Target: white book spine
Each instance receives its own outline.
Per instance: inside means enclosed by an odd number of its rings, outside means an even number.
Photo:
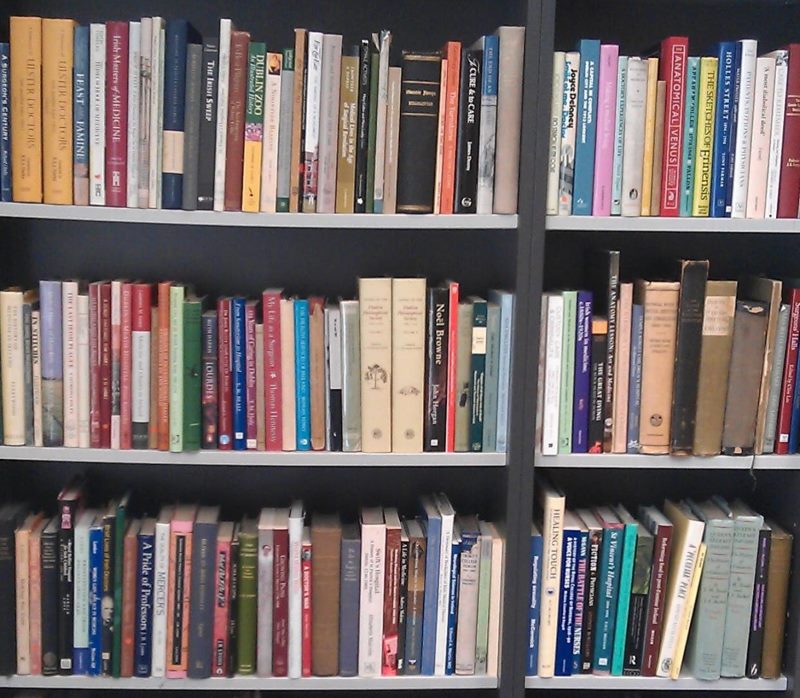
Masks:
[[[220,19],[219,38],[218,73],[218,88],[217,111],[214,178],[214,211],[224,211],[225,172],[227,131],[228,105],[228,87],[230,68],[230,50],[232,23],[230,19]]]
[[[90,31],[90,143],[89,152],[90,186],[90,205],[105,206],[105,91],[106,35],[106,29],[104,24],[90,24]]]
[[[454,518],[452,514],[443,514],[442,519],[440,546],[438,602],[437,604],[436,647],[434,665],[434,675],[445,675],[448,634],[449,590],[452,561],[453,526]]]
[[[164,51],[165,31],[163,18],[155,17],[152,20],[151,49],[151,82],[150,105],[149,139],[148,198],[148,208],[161,208],[161,201],[162,145],[164,58]]]
[[[559,207],[559,171],[561,146],[562,107],[564,96],[565,53],[561,51],[555,51],[553,60],[552,80],[553,84],[551,102],[547,187],[546,210],[546,215],[557,215]]]
[[[273,613],[273,570],[274,562],[273,529],[259,529],[257,616],[257,675],[263,677],[268,677],[272,675],[272,635]]]
[[[77,297],[78,309],[78,331],[77,335],[78,355],[78,448],[90,448],[90,358],[89,335],[89,298],[87,294],[82,294]]]
[[[738,106],[736,130],[731,218],[742,218],[746,216],[747,202],[747,192],[749,176],[751,144],[753,128],[757,50],[757,41],[747,39],[739,41],[741,48],[740,81],[738,96]]]
[[[476,638],[481,550],[479,535],[469,549],[464,546],[462,530],[462,552],[460,558],[458,605],[456,629],[456,640],[455,673],[459,675],[474,675],[476,667]]]
[[[765,199],[768,174],[775,71],[775,58],[766,56],[758,58],[756,64],[754,113],[747,198],[746,218],[765,218]]]
[[[625,121],[623,147],[621,216],[639,216],[641,212],[641,200],[642,190],[646,100],[648,69],[647,61],[637,57],[630,57],[628,61],[626,90],[625,91]]]
[[[281,299],[280,303],[281,321],[281,361],[282,447],[283,451],[294,451],[296,447],[295,359],[294,324],[294,302],[290,299]]]
[[[128,98],[128,129],[127,152],[127,207],[134,208],[138,206],[138,167],[140,116],[141,74],[141,22],[132,20],[129,24]]]
[[[289,579],[288,602],[289,621],[288,642],[288,678],[300,678],[302,671],[302,573],[301,564],[303,529],[303,517],[290,517],[288,529],[289,539]]]
[[[389,31],[384,30],[377,35],[379,52],[378,99],[376,119],[375,169],[374,174],[374,213],[383,213],[385,171],[386,139],[388,96],[389,57],[392,36]]]
[[[63,281],[62,286],[62,349],[63,371],[63,413],[64,447],[78,447],[79,443],[78,432],[78,344],[77,340],[78,326],[78,309],[77,305],[78,285],[77,281]]]
[[[628,64],[628,56],[620,56],[618,60],[618,66],[615,119],[615,137],[612,168],[612,194],[611,211],[612,215],[621,215],[622,189],[623,159],[624,149],[625,113]]]
[[[89,647],[89,522],[81,522],[75,527],[73,547],[74,551],[73,594],[74,603],[73,612],[73,645],[76,650]]]
[[[359,613],[359,627],[358,676],[363,677],[375,677],[381,675],[381,653],[383,622],[385,553],[385,524],[373,524],[361,526],[361,575]]]
[[[39,447],[43,447],[42,414],[42,387],[41,364],[40,323],[40,310],[33,310],[31,314],[31,348],[32,370],[33,394],[32,398],[33,410],[34,440],[34,446]]]
[[[152,82],[152,18],[146,17],[141,19],[140,38],[140,73],[139,126],[137,160],[138,168],[137,179],[138,195],[137,204],[139,208],[147,208],[149,200],[149,161],[150,121]]]
[[[318,186],[320,109],[322,70],[322,32],[308,32],[308,42],[304,132],[304,170],[303,201],[302,206],[304,212],[316,212]]]
[[[560,294],[546,295],[547,309],[547,338],[545,360],[544,393],[544,399],[542,407],[542,455],[556,455],[558,447],[559,421],[559,406],[562,340],[563,316],[563,299]]]
[[[264,128],[260,204],[260,211],[274,213],[276,209],[278,158],[280,120],[280,97],[282,80],[281,69],[281,54],[267,54],[267,70],[265,90]]]
[[[497,92],[491,94],[484,92],[481,96],[478,160],[478,175],[476,205],[476,214],[491,214],[493,210],[495,158],[496,145],[497,103],[498,99]],[[496,55],[494,61],[499,60]]]
[[[167,599],[168,587],[170,522],[158,521],[155,526],[155,556],[152,637],[151,675],[155,677],[164,677],[166,667]]]
[[[496,529],[492,541],[490,601],[489,606],[489,623],[487,665],[487,673],[490,677],[499,675],[500,652],[500,639],[502,623],[502,603],[504,596],[504,557],[505,541]]]
[[[133,424],[148,424],[150,420],[150,401],[151,331],[131,330],[131,357],[132,379],[131,406],[131,418]]]
[[[335,212],[336,186],[336,175],[338,160],[338,129],[342,36],[333,34],[325,34],[323,38],[323,50],[320,125],[319,166],[317,212],[324,213],[331,213]]]
[[[572,211],[572,198],[574,178],[575,146],[577,127],[577,100],[580,54],[576,52],[567,52],[565,56],[564,85],[562,107],[559,177],[559,200],[558,215],[570,215]]]
[[[770,55],[775,57],[775,70],[769,159],[765,208],[765,218],[777,218],[777,212],[782,156],[783,135],[788,71],[788,50],[779,50]]]

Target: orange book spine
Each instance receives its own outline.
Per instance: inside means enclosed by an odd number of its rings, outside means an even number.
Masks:
[[[129,531],[124,539],[123,552],[123,578],[122,601],[122,640],[121,651],[120,676],[124,678],[133,677],[136,593],[137,535],[139,526],[138,522],[133,522]]]
[[[43,193],[45,204],[73,204],[73,118],[72,109],[74,21],[65,19],[43,19],[42,24],[42,101]]]
[[[41,541],[41,531],[47,521],[42,521],[34,528],[29,540],[29,568],[30,594],[30,671],[31,675],[41,675],[42,671],[41,632]]]
[[[168,583],[167,624],[167,653],[166,674],[167,678],[187,678],[188,661],[190,593],[192,542],[192,522],[173,521],[170,533],[170,557]]]
[[[40,203],[43,195],[42,182],[42,115],[41,111],[42,23],[41,17],[10,17],[10,85],[11,119],[12,193],[14,201]]]
[[[459,115],[459,95],[461,52],[461,42],[448,42],[445,48],[447,64],[447,77],[445,89],[444,137],[442,163],[440,213],[445,214],[453,214],[454,204],[456,153]]]
[[[158,434],[158,450],[169,451],[169,364],[170,292],[171,282],[159,282],[158,288],[158,359],[157,374],[158,378],[157,397],[157,413],[156,417]]]

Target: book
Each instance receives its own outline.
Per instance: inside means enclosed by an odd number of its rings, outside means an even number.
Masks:
[[[481,214],[490,214],[493,210],[497,119],[499,70],[499,37],[495,35],[487,35],[478,40],[476,45],[482,52],[481,89],[481,107],[478,152],[478,176],[475,212]]]
[[[121,587],[122,591],[121,597],[122,603],[121,623],[117,631],[121,636],[120,664],[119,677],[124,678],[133,677],[134,651],[135,595],[137,571],[136,571],[138,535],[142,522],[136,518],[127,523],[122,547],[123,559]]]
[[[781,662],[784,637],[783,631],[786,619],[786,608],[789,579],[789,565],[793,536],[780,526],[773,520],[766,520],[771,532],[770,551],[764,615],[764,640],[761,661],[761,678],[779,677],[781,670]]]
[[[718,66],[713,147],[711,204],[709,215],[715,217],[725,217],[727,210],[727,198],[733,174],[730,154],[733,144],[735,123],[733,119],[733,109],[735,85],[735,54],[736,46],[734,42],[723,41],[719,43],[717,52]]]
[[[612,176],[616,127],[615,123],[617,100],[617,87],[619,56],[619,46],[615,44],[603,44],[600,48],[598,67],[598,80],[596,149],[594,162],[592,215],[601,216],[611,215],[612,195]]]
[[[639,522],[620,504],[615,507],[615,511],[619,519],[624,525],[624,531],[620,571],[620,578],[613,643],[611,671],[612,675],[621,676],[623,672],[628,625],[630,621],[631,599],[636,556],[638,551]]]
[[[616,93],[615,116],[612,172],[611,215],[621,215],[623,165],[625,120],[627,93],[628,56],[618,56],[618,63]]]
[[[128,127],[127,121],[128,99],[127,89],[128,84],[129,27],[127,22],[111,21],[106,23],[106,55],[105,146],[106,150],[105,173],[105,206],[127,206],[127,149]]]
[[[621,189],[622,193],[621,216],[637,216],[641,214],[642,202],[644,198],[643,183],[643,164],[645,136],[646,101],[648,78],[648,61],[635,57],[630,57],[627,66],[627,78],[625,94],[624,130]]]
[[[128,100],[127,119],[128,127],[126,157],[126,205],[130,208],[138,208],[138,188],[140,133],[141,125],[140,118],[141,108],[142,58],[141,54],[142,44],[141,21],[129,21],[128,26],[129,43],[128,62],[128,83],[127,88]]]
[[[579,52],[566,52],[564,58],[564,80],[560,140],[560,158],[558,188],[558,207],[557,214],[562,215],[570,215],[572,211],[574,183],[575,145],[577,129],[577,106],[578,76],[580,57]]]
[[[319,166],[317,211],[323,213],[333,213],[335,209],[337,190],[336,186],[338,154],[339,109],[342,49],[342,36],[338,34],[324,34],[322,48],[322,74],[320,100]]]
[[[641,672],[642,676],[655,676],[658,666],[658,659],[660,652],[666,601],[666,591],[671,559],[673,524],[661,511],[654,506],[639,507],[639,518],[645,527],[654,537],[653,562],[650,578],[650,593],[647,605],[642,665]]]
[[[229,85],[231,61],[231,45],[232,23],[230,19],[221,18],[219,25],[219,34],[218,55],[216,71],[217,91],[214,166],[213,211],[224,211],[225,203],[226,160],[229,96]]]
[[[619,296],[617,307],[617,335],[615,339],[615,343],[619,350],[616,354],[614,371],[616,384],[613,397],[613,406],[614,420],[612,430],[611,452],[622,453],[627,450],[628,435],[627,431],[628,425],[627,412],[629,400],[630,382],[632,322],[633,318],[633,283],[620,283]]]
[[[472,296],[467,299],[472,303],[472,348],[470,389],[471,393],[470,440],[470,450],[474,452],[483,451],[483,433],[486,363],[488,304],[484,299],[476,296]]]
[[[691,208],[691,216],[706,216],[711,215],[712,176],[714,156],[716,113],[716,96],[718,72],[718,57],[701,57],[700,62],[700,72],[698,80],[698,108],[693,190]]]
[[[402,527],[397,508],[387,507],[384,511],[384,518],[386,530],[385,539],[384,571],[383,582],[383,614],[381,650],[381,676],[394,676],[398,675],[399,627],[400,569],[400,562]]]
[[[360,613],[358,663],[358,675],[362,677],[381,675],[381,643],[383,622],[385,553],[386,549],[386,526],[383,513],[380,507],[362,508],[360,516],[362,542],[361,553],[361,590],[359,603]]]
[[[368,158],[371,72],[370,42],[366,39],[362,39],[356,48],[356,54],[358,58],[356,77],[357,81],[355,127],[354,190],[354,213],[367,213],[367,180]]]
[[[681,628],[676,647],[675,658],[670,671],[670,679],[677,680],[680,676],[684,654],[696,603],[700,582],[705,564],[707,549],[706,543],[701,543],[699,549],[688,592],[686,608],[681,623]]]
[[[624,525],[610,507],[595,508],[594,513],[603,529],[602,545],[600,553],[598,576],[598,586],[600,593],[597,604],[595,624],[595,636],[592,660],[593,672],[598,673],[611,673],[617,611],[619,599],[622,557],[624,545]]]
[[[165,676],[166,670],[166,653],[168,628],[167,623],[167,614],[169,590],[170,552],[170,536],[171,524],[175,511],[175,506],[163,506],[160,511],[155,526],[155,560],[154,564],[152,645],[151,664],[151,676]]]
[[[224,210],[241,211],[243,183],[244,127],[246,116],[247,88],[247,72],[250,37],[249,33],[233,29],[231,33],[227,120],[225,156],[224,203]]]
[[[771,532],[769,527],[765,522],[759,531],[758,548],[750,623],[746,665],[746,677],[751,678],[760,677],[762,653],[764,638],[764,619],[766,588],[771,542]]]
[[[360,339],[362,442],[362,450],[366,452],[387,452],[391,450],[391,392],[392,378],[391,347],[392,325],[391,305],[392,301],[392,279],[376,279],[360,278],[359,283],[359,308],[360,316],[359,329]]]
[[[424,449],[432,451],[444,451],[446,447],[446,422],[449,416],[447,411],[449,340],[449,288],[445,286],[436,286],[427,289],[427,312],[425,370],[425,404]]]
[[[532,524],[530,539],[530,592],[528,602],[527,651],[526,660],[526,676],[536,676],[538,669],[538,660],[540,616],[540,602],[543,543],[542,533],[536,524]]]
[[[679,211],[680,217],[687,217],[692,215],[692,207],[696,166],[696,155],[698,136],[698,116],[700,108],[704,103],[699,100],[700,89],[700,75],[701,57],[688,57],[686,65],[686,92],[685,99],[683,151],[681,169]]]
[[[256,628],[258,573],[258,536],[257,523],[255,519],[246,518],[242,520],[238,533],[239,547],[238,571],[236,601],[236,674],[254,674],[256,670]]]
[[[5,42],[0,42],[0,201],[12,201],[11,149],[10,100],[10,45]],[[85,90],[85,70],[84,72],[82,85]],[[76,55],[80,52],[75,50]],[[88,40],[86,44],[88,49]]]
[[[562,557],[562,567],[560,575],[560,585],[558,623],[556,638],[556,655],[555,676],[568,676],[572,674],[573,640],[577,584],[578,551],[583,524],[573,512],[567,511],[565,516],[563,534]]]
[[[312,586],[311,596],[313,601],[312,622],[312,672],[318,676],[330,676],[338,674],[339,662],[340,586],[342,534],[342,525],[338,516],[315,513],[312,517],[311,534],[311,543],[314,559],[311,582]]]
[[[558,293],[544,294],[542,301],[543,306],[546,310],[546,326],[543,330],[542,346],[546,347],[545,372],[543,376],[542,427],[542,455],[554,455],[558,452],[560,387],[561,373],[560,365],[562,354],[563,328],[563,296]]]
[[[763,56],[756,59],[754,82],[751,158],[749,165],[745,218],[764,218],[769,166],[771,132],[776,61],[774,57]]]
[[[264,127],[266,100],[265,90],[266,86],[266,44],[253,41],[248,46],[247,88],[245,114],[242,194],[241,209],[248,212],[258,212],[261,206],[262,160],[264,149]]]
[[[307,300],[295,299],[294,304],[295,367],[296,423],[296,438],[297,450],[311,450],[311,412],[310,397],[311,393],[310,378],[309,314],[309,304]]]
[[[89,180],[90,186],[89,205],[105,205],[106,197],[105,165],[106,153],[106,104],[106,26],[102,24],[90,24],[89,60],[90,86],[89,103],[90,107],[89,118]]]
[[[152,635],[155,558],[155,530],[156,520],[152,518],[147,518],[143,520],[137,536],[136,583],[136,594],[134,650],[134,667],[133,672],[135,676],[144,677],[150,676],[152,660]]]
[[[317,204],[319,160],[320,99],[321,95],[323,36],[320,32],[309,31],[307,35],[307,45],[304,105],[303,126],[303,162],[301,170],[302,175],[302,212],[315,212]]]
[[[747,211],[748,187],[754,119],[754,104],[757,98],[756,87],[757,40],[745,39],[738,41],[739,66],[736,133],[733,177],[731,217],[744,217]]]
[[[573,347],[575,347],[577,291],[565,291],[561,293],[563,309],[562,326],[560,383],[560,392],[558,400],[558,452],[563,453],[571,453],[573,397],[575,358]]]
[[[391,286],[392,316],[391,320],[392,336],[391,345],[392,387],[391,410],[392,429],[391,438],[392,450],[403,452],[419,452],[423,450],[425,339],[425,317],[426,283],[424,279],[406,279],[394,278]]]
[[[786,106],[786,96],[789,52],[783,48],[766,55],[775,58],[774,82],[772,116],[770,128],[769,158],[767,176],[767,183],[764,208],[765,218],[776,218],[777,212],[779,187],[784,130],[784,122]]]
[[[341,311],[338,306],[325,307],[326,378],[326,430],[327,442],[331,451],[343,451],[342,429],[343,425],[342,408],[343,376],[342,353],[342,322]]]
[[[654,545],[655,540],[653,535],[641,520],[638,526],[631,584],[627,628],[621,674],[627,676],[634,676],[641,675],[647,626],[647,612],[653,563]]]
[[[73,650],[72,665],[74,674],[85,675],[89,673],[89,585],[90,563],[90,529],[97,515],[96,510],[83,510],[74,522],[73,567]],[[42,519],[42,514],[34,515],[27,533],[28,539],[24,544],[25,549],[23,553],[26,558],[30,558],[31,541],[33,531]],[[33,609],[29,598],[28,605],[31,614]],[[26,565],[30,565],[31,559],[26,559]],[[17,533],[25,531],[24,525]],[[17,559],[19,563],[19,543]],[[29,640],[28,650],[31,644]],[[18,611],[18,622],[20,617]]]
[[[368,60],[370,65],[369,94],[369,104],[366,123],[367,139],[365,209],[365,213],[374,213],[374,195],[375,165],[377,130],[378,92],[380,57],[377,52],[370,51]]]
[[[485,451],[492,452],[497,451],[497,416],[498,410],[500,334],[501,310],[499,304],[489,300],[487,304],[487,334],[486,367],[484,386],[484,419],[482,439],[482,447]]]
[[[654,134],[655,133],[653,156],[653,177],[650,204],[650,215],[655,216],[660,215],[660,194],[662,187],[662,169],[663,151],[665,110],[666,102],[666,81],[658,79],[656,90],[656,104]]]
[[[472,213],[476,212],[478,177],[478,161],[472,156],[478,149],[480,130],[480,119],[482,52],[475,48],[463,48],[461,59],[461,77],[459,111],[459,122],[457,148],[454,205],[454,213]]]
[[[645,216],[651,215],[651,210],[653,195],[655,151],[656,139],[656,124],[659,112],[658,107],[658,87],[659,57],[649,57],[647,61],[647,82],[645,104],[642,186],[640,215]]]
[[[800,85],[800,74],[797,70],[800,59],[800,44],[788,44],[789,65],[787,75],[784,121],[785,125],[784,129],[781,156],[780,182],[778,195],[777,218],[796,217],[797,213],[799,196],[797,190],[799,182],[797,175],[796,168],[791,164],[798,153],[800,146],[799,133],[795,125],[795,105],[790,97]]]
[[[388,73],[387,121],[384,186],[383,213],[396,213],[399,146],[400,115],[402,91],[402,69],[398,67],[390,67]]]
[[[338,147],[337,151],[338,163],[336,173],[336,195],[335,212],[340,213],[354,211],[355,184],[355,159],[356,155],[358,88],[359,81],[358,58],[358,46],[343,51],[341,59],[341,68],[339,108]]]
[[[767,454],[774,453],[777,427],[778,411],[780,402],[784,363],[787,349],[790,312],[789,304],[782,303],[779,310],[778,319],[774,340],[772,370],[770,380],[764,432],[763,453]]]
[[[327,413],[326,404],[326,376],[324,326],[324,298],[315,296],[309,299],[309,361],[310,381],[311,445],[313,450],[324,450],[327,442],[325,421]]]
[[[339,674],[343,676],[354,676],[358,675],[359,625],[359,617],[361,546],[360,527],[356,524],[346,524],[342,527],[341,550],[339,617],[339,651],[338,660]]]
[[[559,209],[559,182],[561,147],[562,113],[562,103],[564,98],[565,52],[556,50],[553,55],[551,108],[549,122],[548,167],[546,210],[546,215],[558,215]]]
[[[200,110],[197,185],[197,197],[196,208],[200,210],[212,210],[214,202],[214,178],[217,129],[218,99],[219,39],[215,38],[205,38],[202,44],[201,83],[201,106]]]
[[[163,137],[164,113],[164,91],[166,83],[165,76],[166,26],[165,20],[161,17],[152,17],[152,23],[150,59],[151,77],[149,134],[148,175],[148,197],[147,208],[160,208],[162,203],[163,169],[164,144]]]
[[[590,215],[592,208],[592,195],[597,123],[597,96],[600,59],[600,40],[582,39],[578,43],[577,50],[580,55],[580,68],[578,80],[578,127],[575,148],[575,172],[572,215]]]
[[[688,59],[688,37],[672,36],[662,40],[660,55],[660,79],[665,81],[666,102],[664,111],[662,168],[660,194],[660,215],[671,217],[678,216],[680,212],[681,178],[681,166],[684,140],[686,136],[684,119],[685,109]]]
[[[135,162],[137,171],[135,178],[129,178],[129,184],[135,181],[137,188],[136,208],[147,208],[149,204],[149,173],[151,108],[153,84],[152,77],[153,17],[142,17],[140,24],[139,69],[139,111],[138,118],[139,128],[136,146]],[[132,144],[129,138],[129,146]],[[131,103],[129,99],[129,108]]]

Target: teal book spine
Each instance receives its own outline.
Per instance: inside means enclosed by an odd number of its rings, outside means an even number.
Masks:
[[[612,188],[611,215],[621,215],[622,185],[624,142],[626,95],[628,64],[628,56],[619,56],[618,61],[617,90],[617,97],[615,123],[615,136],[612,167]]]
[[[480,298],[472,298],[473,314],[472,344],[471,365],[471,389],[470,442],[470,451],[479,452],[483,450],[483,432],[487,335],[488,313],[487,301]]]
[[[558,453],[568,454],[572,452],[572,432],[576,331],[577,303],[577,291],[566,291],[562,292],[563,302],[562,345],[559,408],[559,430]]]
[[[483,434],[483,451],[494,453],[497,449],[497,418],[500,336],[501,309],[496,303],[491,302],[487,303],[487,338],[486,361],[484,407]]]
[[[687,65],[685,113],[684,126],[684,145],[682,157],[679,216],[684,217],[690,217],[692,212],[695,164],[695,154],[697,134],[699,73],[700,59],[696,57],[689,57]]]
[[[295,361],[296,421],[296,438],[297,450],[311,450],[310,438],[311,434],[310,417],[310,360],[309,337],[309,307],[308,300],[296,299],[294,303],[295,321]]]
[[[630,604],[630,598],[638,532],[638,522],[625,523],[617,609],[614,637],[611,673],[616,676],[622,676],[625,656],[625,647],[627,635],[627,627]]]
[[[580,54],[580,67],[578,89],[578,120],[575,151],[575,170],[573,188],[573,215],[592,215],[594,167],[596,136],[597,95],[600,58],[600,41],[595,39],[581,39],[578,43],[578,50]]]
[[[593,649],[593,670],[597,673],[609,673],[611,668],[612,654],[619,587],[620,568],[623,548],[623,527],[617,528],[606,527],[603,531],[599,574],[598,579],[599,601],[596,613],[595,628],[595,643]]]
[[[507,452],[509,413],[509,404],[513,326],[514,294],[508,291],[489,291],[489,300],[498,303],[501,309],[498,372],[498,386],[496,432],[496,452]]]

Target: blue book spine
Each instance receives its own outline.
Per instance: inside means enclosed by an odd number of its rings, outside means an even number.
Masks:
[[[75,27],[74,38],[73,93],[73,156],[74,176],[88,179],[89,156],[88,133],[89,105],[88,84],[89,58],[89,26],[84,25]]]
[[[438,607],[439,564],[441,541],[441,518],[437,516],[427,519],[427,543],[425,567],[425,583],[423,607],[423,625],[421,675],[433,675],[435,667],[436,631],[437,605]]]
[[[295,379],[296,401],[296,442],[297,450],[310,450],[310,364],[309,333],[309,305],[307,300],[298,299],[294,301],[295,323]]]
[[[40,341],[42,390],[42,422],[43,444],[47,447],[63,445],[63,378],[62,323],[62,290],[60,281],[41,280],[39,287],[41,327]]]
[[[615,139],[612,170],[612,198],[611,215],[621,215],[622,183],[624,144],[624,132],[627,80],[628,56],[619,56],[618,63],[617,90],[617,106],[615,118]]]
[[[455,675],[456,638],[456,622],[458,610],[460,571],[460,556],[464,541],[454,538],[451,550],[451,570],[449,587],[447,636],[445,670],[445,675]],[[473,538],[469,544],[473,545],[477,544],[477,539]]]
[[[736,67],[735,62],[736,42],[720,42],[718,52],[718,76],[716,97],[713,154],[711,203],[710,216],[723,218],[726,214],[726,205],[728,198],[728,191],[731,187],[732,171],[730,165],[730,152],[733,140],[733,105]]]
[[[234,450],[246,450],[246,379],[245,354],[246,350],[245,303],[245,298],[236,297],[232,299],[231,306],[232,365],[233,393],[233,430],[234,434],[233,445]]]
[[[627,447],[627,453],[639,453],[639,426],[641,395],[642,363],[644,310],[642,305],[635,303],[632,307],[631,341],[629,378],[628,413],[627,436],[628,440]]]
[[[154,568],[155,536],[151,534],[138,534],[137,567],[138,575],[136,587],[136,605],[134,659],[134,675],[138,677],[149,677],[151,672],[153,600],[154,586]]]
[[[530,573],[531,579],[528,618],[528,646],[526,670],[526,676],[536,676],[538,669],[539,629],[540,607],[541,570],[543,550],[543,541],[541,533],[530,536]]]
[[[101,605],[102,593],[103,543],[103,526],[92,526],[89,531],[89,666],[88,673],[98,677],[101,673],[102,662],[101,657],[102,631]]]
[[[619,586],[619,571],[622,554],[624,533],[622,528],[604,528],[602,542],[599,574],[597,587],[599,595],[595,624],[595,639],[593,651],[593,666],[595,672],[610,673],[613,648],[614,632]]]
[[[574,616],[576,592],[577,561],[580,538],[580,530],[564,530],[562,548],[563,552],[562,557],[561,580],[559,599],[559,614],[556,638],[556,653],[555,676],[570,676],[572,672]]]
[[[165,35],[163,118],[163,132],[164,162],[173,163],[168,172],[166,164],[162,173],[162,207],[166,209],[180,209],[182,204],[183,157],[169,157],[170,151],[174,154],[182,152],[185,111],[185,91],[187,47],[189,28],[188,21],[181,19],[167,20]]]
[[[741,41],[735,42],[734,66],[733,99],[731,114],[731,124],[730,128],[728,169],[730,186],[728,188],[726,194],[726,216],[731,217],[732,209],[733,178],[735,173],[736,139],[738,116],[741,82]]]
[[[591,385],[591,375],[592,307],[593,301],[591,292],[579,290],[577,298],[577,311],[573,400],[572,453],[588,453],[589,406]]]
[[[611,675],[622,675],[623,669],[627,631],[633,571],[637,544],[638,528],[638,522],[625,523],[623,542],[623,548],[620,572],[620,582],[618,595],[617,614],[615,624],[615,635],[613,645]]]
[[[7,202],[12,201],[11,167],[10,110],[10,48],[8,43],[0,43],[0,201]]]
[[[575,588],[576,594],[573,639],[572,674],[580,674],[582,669],[582,645],[584,634],[586,588],[588,569],[588,553],[589,537],[588,530],[582,530],[580,534],[577,563],[577,571]]]
[[[508,443],[509,395],[510,390],[511,362],[513,329],[514,294],[507,291],[490,291],[488,299],[500,305],[500,337],[499,352],[496,444],[496,451],[501,453],[507,451]]]
[[[797,453],[800,442],[800,390],[798,390],[798,385],[799,381],[795,380],[790,427],[789,446],[789,453]],[[800,367],[800,353],[799,351],[796,367]]]
[[[698,113],[698,88],[700,59],[696,57],[689,57],[687,65],[685,115],[684,122],[684,146],[682,160],[680,196],[680,217],[688,217],[692,216],[692,210],[695,164],[695,153],[697,133]]]
[[[592,215],[594,163],[595,153],[598,70],[600,54],[600,40],[581,39],[577,49],[580,53],[580,64],[578,90],[578,125],[576,137],[574,187],[573,185],[573,215]]]

